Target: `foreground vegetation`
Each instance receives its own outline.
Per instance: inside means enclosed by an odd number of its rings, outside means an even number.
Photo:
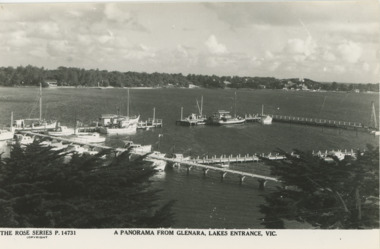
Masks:
[[[342,161],[336,160],[332,163],[328,163],[307,153],[299,152],[300,158],[293,157],[288,154],[288,161],[272,163],[272,173],[280,178],[282,184],[275,191],[265,196],[266,204],[261,206],[261,211],[265,216],[262,224],[269,228],[281,229],[286,227],[286,221],[295,221],[310,225],[315,228],[328,229],[366,229],[379,228],[379,149],[368,146],[368,150],[364,152],[359,152],[357,160],[347,158]]]
[[[187,87],[191,85],[207,88],[223,88],[227,87],[231,88],[270,89],[301,89],[335,91],[359,91],[363,92],[368,91],[379,92],[379,84],[339,84],[335,82],[329,83],[324,83],[318,82],[308,79],[277,79],[273,77],[252,77],[201,75],[190,74],[186,76],[181,74],[153,73],[124,72],[100,70],[88,70],[77,68],[60,67],[52,70],[35,67],[29,65],[25,67],[20,66],[16,68],[10,67],[0,67],[0,86],[37,86],[41,83],[52,81],[56,82],[60,86],[91,87],[99,86],[104,87],[110,86],[115,87]]]
[[[111,160],[108,166],[104,167],[104,162],[101,158],[106,152],[93,156],[74,154],[70,162],[65,162],[65,153],[61,151],[53,151],[48,147],[42,147],[37,141],[23,149],[16,145],[12,149],[10,157],[1,159],[0,164],[0,227],[35,227],[58,228],[141,228],[170,227],[173,222],[173,215],[171,211],[172,202],[159,204],[158,190],[151,189],[150,178],[157,172],[154,168],[140,158],[133,161],[129,161],[129,153],[127,152]]]

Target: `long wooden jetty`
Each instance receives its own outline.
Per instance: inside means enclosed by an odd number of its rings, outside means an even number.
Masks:
[[[274,115],[270,115],[273,119],[274,122],[282,122],[300,124],[316,126],[321,126],[334,128],[353,129],[358,129],[365,128],[363,124],[359,122],[338,121],[334,120],[322,119],[318,118],[314,118],[296,117],[292,116]]]
[[[260,189],[264,189],[265,185],[267,181],[273,181],[277,182],[278,180],[277,178],[273,177],[255,174],[247,172],[240,171],[223,168],[218,167],[209,165],[206,165],[189,160],[183,159],[178,159],[170,158],[159,156],[152,154],[148,154],[147,158],[164,161],[179,165],[185,165],[187,169],[187,173],[189,173],[192,167],[199,168],[203,170],[205,176],[209,170],[213,170],[221,173],[221,179],[223,180],[227,174],[233,174],[238,176],[240,184],[244,181],[245,177],[250,177],[258,179]],[[117,152],[123,152],[129,149],[127,148],[116,148],[102,145],[86,143],[74,141],[65,138],[57,137],[27,131],[23,131],[19,133],[27,135],[35,136],[44,138],[76,144],[84,146],[106,150],[111,150]],[[144,155],[144,153],[131,153],[138,155]]]
[[[272,117],[272,121],[275,122],[287,123],[305,125],[325,127],[334,128],[348,129],[359,130],[367,130],[368,128],[359,122],[341,121],[326,119],[316,118],[298,117],[294,116],[282,115],[266,114]],[[245,114],[245,118],[247,122],[258,122],[261,118],[259,114]]]

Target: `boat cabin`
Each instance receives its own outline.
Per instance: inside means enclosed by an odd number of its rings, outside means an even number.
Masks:
[[[118,117],[120,116],[113,114],[102,114],[100,118],[99,119],[99,125],[101,126],[105,126],[116,125],[118,122]]]
[[[227,119],[232,118],[232,117],[229,111],[221,110],[219,110],[213,114],[214,117],[222,119],[223,118]]]

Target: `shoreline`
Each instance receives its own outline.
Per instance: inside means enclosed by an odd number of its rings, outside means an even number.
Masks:
[[[324,90],[320,91],[312,90],[295,90],[273,89],[265,89],[243,88],[231,88],[227,87],[223,89],[224,88],[210,88],[196,87],[192,88],[178,87],[111,87],[113,86],[108,87],[88,86],[90,87],[82,86],[78,87],[74,86],[52,86],[48,87],[44,87],[44,89],[96,89],[100,90],[119,89],[143,90],[166,89],[187,89],[192,90],[196,89],[219,90],[232,90],[239,91],[237,90],[256,91],[274,91],[295,92],[299,92],[322,93],[342,93],[365,94],[380,94],[380,92],[366,91],[368,92],[357,92],[335,91],[330,91]],[[0,90],[2,88],[38,88],[39,86],[0,86]]]

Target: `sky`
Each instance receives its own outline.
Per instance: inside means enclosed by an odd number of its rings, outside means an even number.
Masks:
[[[0,66],[23,66],[30,65],[52,69],[62,66],[115,71],[156,72],[229,76],[252,76],[286,78],[306,78],[325,82],[378,83],[380,78],[380,10],[378,1],[358,2],[339,1],[335,2],[276,2],[204,3],[200,2],[190,3],[87,3],[23,4],[0,4]]]

